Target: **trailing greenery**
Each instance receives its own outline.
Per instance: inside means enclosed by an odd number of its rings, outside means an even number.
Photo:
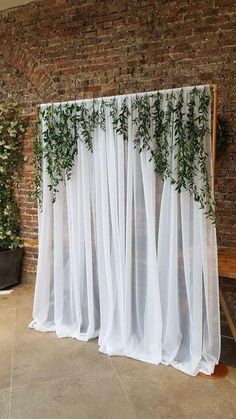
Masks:
[[[116,134],[123,137],[124,141],[128,141],[128,128],[132,123],[134,134],[133,143],[140,153],[145,151],[149,153],[150,161],[153,161],[155,172],[160,176],[162,180],[169,179],[174,188],[179,192],[187,190],[205,213],[208,218],[215,222],[215,213],[209,177],[208,158],[206,150],[206,136],[209,132],[209,107],[210,97],[205,89],[199,89],[195,87],[188,92],[188,97],[186,101],[184,90],[174,90],[167,93],[160,92],[133,97],[129,106],[125,97],[118,106],[117,98],[99,101],[93,100],[92,105],[87,105],[83,102],[61,105],[48,105],[39,112],[39,121],[43,121],[43,125],[38,127],[39,134],[35,141],[35,162],[37,170],[36,181],[36,198],[41,201],[41,162],[44,157],[50,181],[48,186],[52,192],[52,201],[55,202],[59,184],[66,179],[70,178],[78,151],[78,141],[83,142],[89,151],[93,152],[93,144],[94,132],[98,127],[106,131],[106,108],[112,121],[113,129]]]
[[[122,102],[121,108],[119,112],[117,106],[116,101],[114,98],[112,102],[107,104],[107,106],[110,106],[110,117],[111,115],[114,130],[117,134],[122,135],[124,140],[128,142],[128,120],[130,115],[130,111],[128,107],[126,97]]]
[[[22,112],[19,108],[17,102],[13,97],[9,97],[7,104],[4,106],[0,106],[0,250],[13,249],[19,247],[20,243],[19,235],[20,227],[19,214],[17,205],[14,198],[14,190],[18,183],[19,175],[19,167],[21,159],[21,142],[26,126]]]
[[[133,103],[133,109],[137,111],[137,116],[134,117],[133,121],[137,128],[134,140],[134,146],[137,147],[140,153],[145,150],[150,150],[151,142],[151,134],[150,130],[151,126],[151,108],[147,94],[143,96],[135,98],[137,99]]]
[[[169,162],[170,146],[168,140],[168,136],[171,135],[172,136],[173,127],[172,118],[174,110],[172,100],[174,96],[167,96],[167,107],[164,111],[163,101],[163,97],[160,92],[157,92],[152,108],[153,110],[152,119],[154,124],[154,128],[153,137],[154,145],[151,151],[151,157],[154,161],[155,172],[160,176],[162,180],[166,179],[167,177],[171,177],[171,171],[169,167]]]

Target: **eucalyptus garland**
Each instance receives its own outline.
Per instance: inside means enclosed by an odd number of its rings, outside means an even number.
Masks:
[[[39,111],[37,135],[34,148],[36,171],[36,198],[41,202],[41,186],[42,182],[41,169],[42,159],[44,159],[50,180],[49,188],[52,193],[52,201],[55,202],[59,184],[66,179],[70,179],[76,157],[78,153],[78,140],[84,143],[89,151],[93,153],[93,145],[94,131],[99,127],[106,131],[106,108],[112,121],[113,129],[115,133],[122,137],[124,141],[128,141],[128,128],[132,123],[134,132],[133,146],[140,152],[148,152],[153,163],[155,171],[163,180],[170,179],[171,183],[177,191],[187,190],[205,213],[208,218],[215,222],[215,211],[208,172],[208,159],[205,142],[206,136],[209,132],[208,119],[210,97],[206,89],[199,89],[195,87],[190,91],[187,103],[184,97],[184,90],[172,91],[168,93],[158,92],[154,94],[146,94],[134,97],[129,106],[125,97],[119,105],[116,98],[99,101],[94,99],[91,105],[86,106],[84,102],[57,105],[51,104]]]
[[[131,114],[127,104],[127,99],[125,98],[122,103],[120,111],[118,113],[118,110],[115,99],[110,103],[106,103],[110,108],[110,115],[112,119],[112,122],[114,130],[117,134],[123,135],[123,139],[128,142],[128,121],[130,114]]]
[[[151,157],[154,161],[155,172],[164,180],[168,177],[171,177],[171,171],[169,167],[169,160],[170,148],[168,140],[168,135],[173,135],[172,128],[173,128],[172,119],[174,109],[172,101],[173,97],[167,96],[167,106],[166,111],[164,111],[163,104],[163,97],[158,91],[153,104],[153,113],[152,118],[154,125],[154,130],[153,134],[154,146],[151,150]]]

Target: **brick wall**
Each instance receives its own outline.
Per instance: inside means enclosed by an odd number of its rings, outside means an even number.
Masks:
[[[37,253],[37,213],[32,196],[34,181],[34,172],[32,148],[35,113],[35,108],[38,103],[127,93],[215,82],[219,87],[219,116],[226,122],[228,133],[228,146],[217,162],[217,180],[216,193],[219,224],[219,245],[225,247],[236,247],[236,209],[235,205],[236,191],[236,98],[235,79],[236,37],[236,6],[234,0],[185,1],[151,0],[103,0],[41,0],[30,4],[0,13],[0,101],[4,99],[8,92],[16,92],[30,122],[24,142],[24,160],[23,175],[18,195],[21,213],[22,227],[22,238],[26,249],[23,274],[24,281],[32,281],[35,276]]]

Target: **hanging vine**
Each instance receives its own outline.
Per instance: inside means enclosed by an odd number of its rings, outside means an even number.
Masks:
[[[169,165],[169,148],[168,135],[170,134],[170,130],[172,130],[172,122],[173,106],[171,98],[167,103],[167,108],[165,112],[163,105],[163,97],[160,92],[157,92],[152,108],[153,112],[152,116],[152,120],[154,124],[153,140],[154,144],[151,150],[151,158],[150,160],[154,159],[155,172],[164,180],[171,175],[171,171]]]
[[[52,104],[39,112],[39,120],[43,120],[43,128],[36,138],[34,147],[35,161],[37,171],[36,178],[36,198],[41,202],[41,160],[45,159],[47,172],[49,176],[50,182],[48,186],[52,193],[52,201],[55,202],[59,184],[71,177],[75,159],[78,153],[78,141],[82,142],[90,152],[93,152],[93,145],[94,131],[99,127],[106,131],[106,108],[111,119],[114,132],[122,136],[124,141],[128,141],[128,126],[133,123],[134,129],[133,145],[140,153],[146,151],[154,163],[155,172],[160,176],[162,180],[169,179],[176,191],[187,190],[194,199],[205,212],[206,216],[215,222],[215,212],[208,173],[208,157],[205,147],[206,136],[209,132],[208,119],[210,97],[205,89],[201,90],[195,87],[190,91],[187,101],[184,95],[184,90],[170,92],[166,94],[161,92],[133,97],[130,107],[125,97],[119,107],[116,99],[98,101],[93,100],[92,105],[86,106],[84,102],[56,106]]]
[[[206,134],[210,132],[208,124],[208,112],[210,99],[205,91],[198,93],[199,97],[199,101],[198,114],[199,112],[198,121],[199,125],[198,132],[199,142],[198,159],[198,163],[200,175],[200,180],[202,184],[198,193],[198,201],[201,208],[205,210],[205,215],[209,218],[215,223],[215,207],[214,202],[212,198],[211,189],[208,177],[208,166],[207,168],[208,156],[205,150],[205,138]]]
[[[151,126],[151,110],[149,100],[146,94],[141,97],[137,97],[133,103],[133,109],[137,111],[137,116],[134,117],[133,122],[137,128],[134,140],[134,148],[138,147],[139,152],[146,150],[150,150],[151,136],[150,130]]]
[[[125,98],[122,103],[121,108],[119,113],[118,110],[117,105],[115,99],[109,104],[110,108],[110,115],[112,119],[113,128],[116,133],[123,136],[124,141],[128,141],[128,120],[131,113],[128,107],[126,98]]]

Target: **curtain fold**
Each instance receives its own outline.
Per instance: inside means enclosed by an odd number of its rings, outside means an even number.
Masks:
[[[95,128],[93,134],[93,154],[80,139],[78,126],[78,152],[70,179],[61,184],[54,204],[47,185],[51,182],[44,159],[43,164],[43,200],[42,209],[39,213],[39,255],[33,314],[34,319],[30,326],[40,331],[55,331],[58,337],[73,337],[84,341],[97,337],[100,351],[109,355],[121,355],[152,363],[170,365],[190,375],[196,375],[199,371],[210,375],[219,359],[220,345],[216,230],[211,221],[186,190],[176,191],[168,178],[163,181],[155,172],[154,162],[150,160],[150,150],[140,151],[133,146],[137,128],[132,121],[137,115],[137,110],[132,108],[132,95],[127,97],[127,105],[131,113],[128,120],[128,141],[124,141],[122,134],[115,132],[110,115],[109,108],[105,108],[105,130],[100,126]],[[210,160],[211,150],[210,132],[206,132],[204,141],[209,157],[209,174],[211,170]],[[190,89],[183,89],[184,101],[184,116],[187,112],[186,103],[189,99]],[[170,150],[175,139],[175,134],[170,132],[168,142]],[[163,109],[166,109],[168,91],[163,91]],[[117,108],[121,110],[122,98],[116,97]],[[170,157],[170,165],[177,165],[173,152]],[[152,137],[154,128],[151,124],[149,130]],[[176,90],[176,103],[181,91]],[[97,100],[98,107],[102,107],[102,100]],[[46,122],[42,119],[42,132]],[[150,96],[149,101],[153,104],[154,99]],[[210,110],[208,123],[210,128]]]

